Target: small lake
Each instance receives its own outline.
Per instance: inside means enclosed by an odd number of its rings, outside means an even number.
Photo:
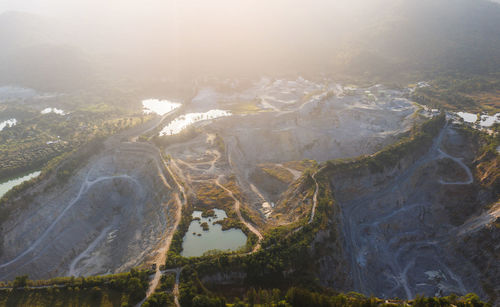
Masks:
[[[160,133],[160,136],[177,134],[188,127],[188,126],[192,124],[200,121],[209,120],[221,117],[230,116],[232,114],[228,111],[215,109],[207,112],[201,113],[190,113],[179,116],[162,129]]]
[[[15,119],[10,119],[0,122],[0,131],[1,131],[6,127],[11,127],[17,124],[17,120]]]
[[[194,211],[192,215],[193,218],[200,218],[200,220],[193,220],[190,225],[188,230],[183,240],[183,247],[182,256],[187,257],[194,257],[201,256],[207,251],[216,249],[225,251],[229,250],[233,251],[237,250],[245,245],[247,239],[245,234],[239,229],[230,229],[222,232],[222,226],[218,224],[213,225],[213,222],[221,220],[227,217],[227,216],[224,210],[214,209],[216,217],[202,218],[202,211]],[[201,226],[204,221],[209,225],[209,231],[204,231]],[[201,237],[197,235],[201,233]]]
[[[50,108],[46,108],[40,112],[42,113],[40,114],[45,114],[54,113],[60,115],[64,115],[66,114],[63,110],[55,108],[48,107]]]
[[[143,109],[143,113],[145,114],[149,114],[154,113],[159,115],[162,116],[181,106],[181,103],[174,102],[167,100],[151,99],[147,99],[142,101]]]
[[[464,121],[464,122],[471,123],[479,123],[480,126],[485,127],[490,127],[494,124],[500,122],[500,113],[498,113],[494,115],[486,115],[484,114],[480,115],[480,118],[478,122],[478,119],[477,114],[475,114],[464,112],[457,112],[457,115],[461,117]]]
[[[4,195],[12,188],[24,182],[36,177],[40,175],[41,171],[36,171],[22,177],[15,178],[5,182],[0,183],[0,199]]]

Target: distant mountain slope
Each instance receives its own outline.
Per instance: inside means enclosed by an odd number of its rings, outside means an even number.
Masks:
[[[366,27],[359,30],[354,36],[347,39],[344,46],[351,52],[349,61],[345,62],[345,69],[352,72],[377,74],[411,71],[456,71],[479,74],[500,71],[500,5],[488,1],[452,0],[433,1],[429,0],[417,1],[391,1],[380,1],[377,14],[365,16],[369,20]]]
[[[298,2],[291,1],[288,8],[281,8],[275,4],[264,5],[261,11],[253,10],[243,21],[236,18],[240,12],[232,11],[233,6],[227,7],[228,14],[216,16],[207,12],[201,17],[187,8],[164,18],[107,20],[103,23],[54,20],[24,13],[5,13],[0,15],[0,63],[4,68],[0,73],[0,83],[20,83],[45,89],[75,89],[91,84],[98,78],[145,80],[169,78],[178,78],[181,73],[195,78],[204,75],[231,77],[238,76],[291,73],[309,73],[316,75],[321,72],[386,81],[399,81],[443,73],[487,74],[500,71],[500,4],[486,0],[442,0],[438,1],[374,0],[369,1],[353,0],[353,4],[342,6],[334,3],[318,2],[299,7]],[[198,20],[201,26],[193,28],[193,20]],[[276,14],[269,13],[279,8],[283,10]],[[51,65],[41,65],[48,60]]]
[[[25,86],[48,91],[62,91],[85,88],[92,82],[94,72],[90,62],[85,57],[81,52],[73,47],[66,46],[45,44],[46,45],[36,45],[18,49],[9,54],[5,54],[0,57],[0,84],[13,84]]]
[[[83,51],[69,44],[71,33],[63,26],[52,20],[35,15],[17,12],[8,12],[0,15],[0,63],[0,85],[13,84],[51,91],[61,91],[81,88],[87,86],[92,79],[94,73],[92,65],[88,58]]]
[[[18,48],[22,48],[43,43],[54,43],[61,40],[58,37],[55,26],[46,19],[37,15],[18,12],[7,12],[0,15],[0,40],[2,47],[0,51],[2,54],[10,52]]]

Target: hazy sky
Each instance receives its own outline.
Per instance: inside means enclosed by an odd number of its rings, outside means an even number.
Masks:
[[[171,35],[181,35],[185,44],[196,41],[198,45],[212,44],[217,40],[226,42],[230,40],[234,45],[246,42],[259,43],[251,38],[259,37],[265,40],[295,40],[303,34],[312,39],[317,33],[324,32],[332,23],[332,13],[338,18],[347,18],[347,14],[339,14],[339,10],[359,8],[363,11],[368,4],[385,0],[312,0],[308,1],[298,0],[276,0],[270,1],[238,0],[95,0],[0,0],[0,11],[16,10],[52,16],[75,25],[79,25],[94,34],[114,33],[108,37],[117,37],[125,35],[129,39],[136,35],[145,39],[150,36],[155,39],[177,39]],[[267,41],[260,41],[263,45]]]
[[[107,11],[117,11],[120,13],[136,13],[139,11],[153,11],[157,9],[164,9],[170,5],[185,3],[194,4],[205,4],[211,6],[226,5],[230,7],[235,3],[246,3],[255,6],[260,6],[258,4],[274,2],[284,6],[284,7],[296,4],[301,3],[305,6],[310,6],[320,4],[335,3],[335,6],[357,5],[362,6],[371,2],[376,2],[373,0],[340,0],[330,1],[324,0],[302,1],[297,2],[293,0],[285,1],[250,1],[240,0],[236,1],[218,0],[185,0],[183,1],[175,0],[77,0],[0,0],[0,12],[12,10],[16,10],[49,15],[60,15],[64,14],[77,15],[84,13],[95,12],[96,9]],[[500,0],[491,0],[491,1],[500,3]]]
[[[160,54],[180,55],[185,58],[194,66],[224,60],[239,63],[247,59],[256,60],[265,57],[272,61],[283,57],[284,46],[288,46],[287,56],[302,53],[304,49],[311,45],[311,41],[325,41],[317,37],[320,33],[324,34],[331,24],[331,14],[345,8],[365,8],[367,3],[386,0],[312,0],[308,1],[296,0],[164,0],[0,0],[0,11],[16,10],[51,16],[63,21],[63,29],[76,34],[72,35],[74,39],[90,48],[98,48],[114,55],[124,52],[132,56],[138,55],[150,59],[158,59]],[[344,14],[336,14],[338,19]],[[300,38],[306,38],[308,43]]]
[[[282,62],[284,66],[304,60],[315,60],[323,66],[323,59],[332,59],[331,54],[343,49],[343,42],[358,37],[356,32],[386,33],[376,19],[389,20],[403,17],[391,14],[391,7],[403,4],[412,4],[422,0],[196,0],[0,0],[0,12],[14,10],[50,16],[59,22],[56,29],[65,32],[68,42],[91,54],[105,55],[106,63],[119,58],[124,62],[135,60],[143,66],[150,60],[150,67],[158,67],[160,60],[166,63],[186,62],[192,67],[207,66],[227,67],[236,69],[244,64],[249,67],[266,66]],[[425,0],[428,5],[434,0]],[[310,66],[309,61],[302,66]],[[410,12],[413,5],[408,5]]]
[[[342,6],[349,2],[349,6],[361,6],[365,3],[373,2],[376,0],[342,0],[332,1],[324,0],[300,1],[292,0],[284,1],[280,0],[270,1],[255,1],[241,0],[237,1],[231,0],[214,0],[210,1],[202,0],[143,0],[139,1],[135,0],[0,0],[0,11],[16,10],[49,15],[57,15],[68,14],[75,15],[79,13],[84,13],[95,12],[96,10],[107,11],[116,11],[123,14],[132,13],[141,13],[141,11],[153,11],[157,9],[165,9],[173,5],[184,5],[196,7],[212,7],[220,9],[226,6],[229,10],[238,6],[242,9],[249,7],[271,7],[270,3],[277,4],[284,8],[295,6],[306,7],[314,6],[319,4],[326,5],[333,4]]]

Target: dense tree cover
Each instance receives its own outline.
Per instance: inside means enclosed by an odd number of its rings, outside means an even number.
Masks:
[[[143,303],[142,307],[159,307],[170,306],[174,306],[174,298],[173,294],[169,293],[161,292],[155,292]]]
[[[11,114],[16,115],[19,108],[28,114],[19,119],[17,125],[4,128],[0,133],[0,180],[8,178],[41,167],[51,159],[62,154],[79,148],[97,138],[102,138],[136,125],[144,120],[141,116],[132,116],[107,108],[92,108],[78,109],[63,116],[52,113],[46,114],[41,114],[27,106],[22,108],[17,106],[15,112],[8,109],[0,114],[3,117],[9,118]]]
[[[142,306],[146,307],[174,306],[174,297],[173,293],[175,282],[175,273],[167,273],[161,276],[160,282],[159,286],[155,290],[155,291],[146,301]]]
[[[21,193],[34,186],[43,180],[54,174],[60,183],[61,182],[67,179],[86,163],[91,156],[99,152],[103,147],[103,138],[95,138],[87,143],[84,147],[63,154],[53,159],[43,167],[40,175],[14,187],[5,194],[0,200],[0,223],[8,218],[8,213],[11,208],[5,205],[17,198],[18,202],[17,205],[31,202],[31,195],[25,195]],[[48,190],[58,183],[54,182],[50,185],[44,187],[44,190]]]
[[[2,286],[9,287],[0,289],[0,306],[19,306],[23,305],[34,306],[65,306],[69,305],[82,306],[132,306],[144,298],[149,284],[149,276],[151,272],[132,269],[131,272],[112,275],[83,277],[60,277],[48,280],[40,281],[35,281],[29,280],[27,276],[19,276],[14,281]]]
[[[500,112],[500,79],[498,73],[490,75],[449,75],[441,76],[429,83],[431,86],[418,88],[412,95],[412,99],[424,105],[434,108],[445,109],[457,111],[480,112],[487,112],[492,114]]]
[[[159,290],[168,291],[172,291],[174,287],[175,283],[175,274],[173,273],[167,273],[161,277]]]
[[[188,204],[191,202],[187,201],[187,206],[182,207],[182,212],[181,219],[175,232],[173,236],[172,240],[168,254],[167,260],[167,267],[174,267],[176,266],[169,265],[168,262],[170,262],[175,258],[181,254],[182,250],[183,237],[187,231],[192,220],[192,215],[194,208]]]
[[[361,294],[353,292],[345,294],[337,294],[326,291],[322,292],[316,291],[312,291],[298,287],[290,287],[287,291],[283,292],[278,289],[262,289],[256,290],[253,288],[248,291],[243,300],[236,299],[234,306],[274,306],[279,307],[283,306],[296,307],[308,307],[312,306],[333,307],[349,306],[353,307],[372,306],[413,306],[417,307],[436,306],[488,306],[488,304],[481,302],[475,294],[469,294],[463,297],[458,297],[454,295],[437,298],[430,298],[419,296],[416,299],[407,301],[398,299],[392,300],[387,300],[370,297],[366,297]]]
[[[17,276],[12,284],[12,287],[16,289],[17,288],[19,288],[26,287],[28,283],[28,275],[25,275],[21,276]]]
[[[226,306],[224,299],[210,294],[210,293],[203,285],[198,278],[198,274],[195,270],[188,266],[183,271],[181,275],[180,285],[179,289],[180,295],[179,302],[183,307],[206,306],[212,306],[217,307],[221,306]]]

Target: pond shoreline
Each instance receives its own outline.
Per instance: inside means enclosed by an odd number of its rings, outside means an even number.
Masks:
[[[41,171],[37,170],[37,171],[26,172],[20,175],[7,179],[3,181],[0,181],[0,198],[1,198],[6,194],[13,188],[18,185],[19,185],[40,175]]]
[[[181,255],[184,257],[198,257],[209,251],[215,250],[226,251],[235,251],[246,246],[247,237],[241,229],[233,228],[226,230],[222,230],[222,225],[218,221],[224,220],[227,216],[224,210],[214,208],[214,215],[202,217],[202,211],[196,210],[192,213],[192,219],[188,229],[183,237],[182,250]]]

